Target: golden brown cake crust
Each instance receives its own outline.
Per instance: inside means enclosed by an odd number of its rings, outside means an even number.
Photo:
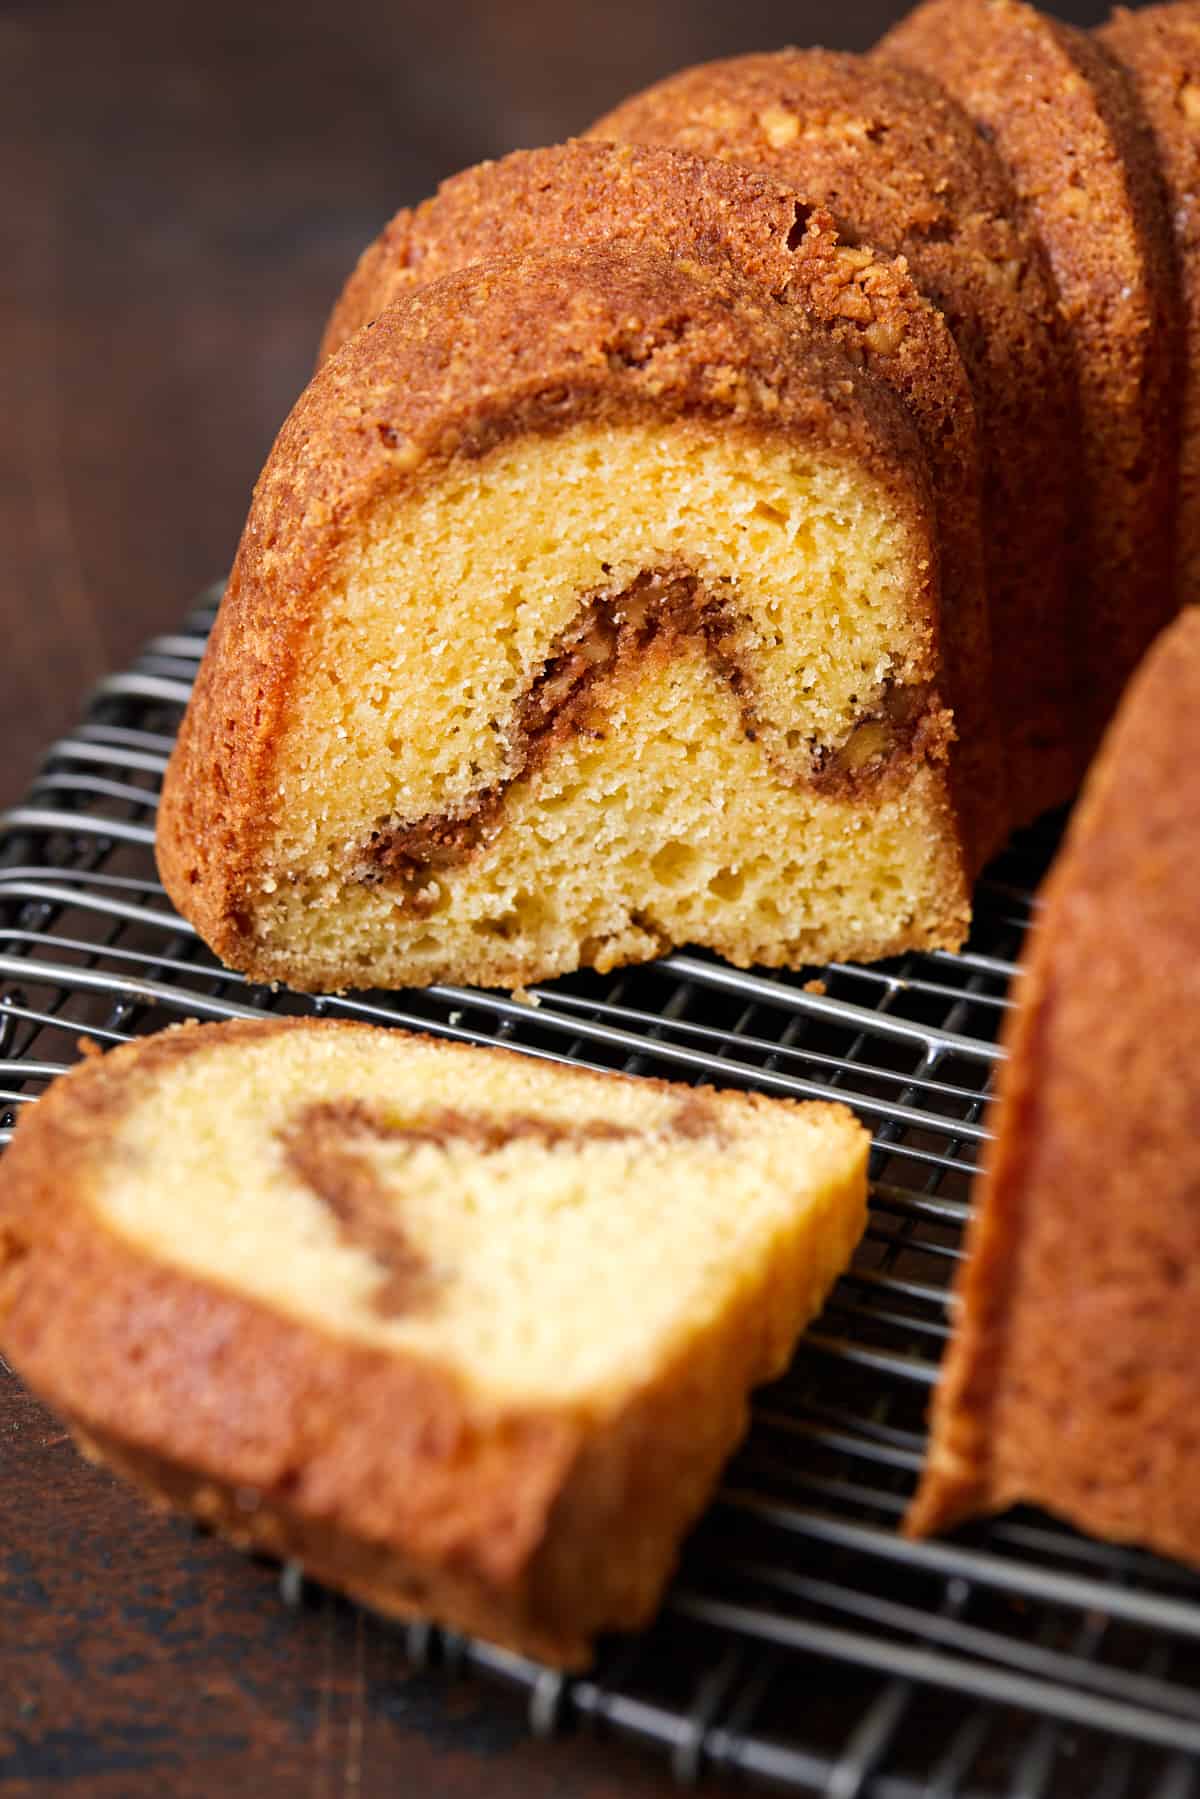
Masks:
[[[809,442],[874,472],[907,524],[926,586],[913,594],[914,617],[928,644],[929,673],[937,667],[938,596],[933,511],[919,441],[892,396],[828,344],[799,340],[786,311],[757,288],[655,255],[602,247],[501,259],[434,283],[384,313],[323,366],[287,420],[264,468],[213,635],[165,777],[157,834],[158,869],[173,902],[228,964],[245,968],[254,954],[248,909],[256,890],[259,848],[277,827],[281,805],[273,760],[305,640],[342,549],[373,507],[458,458],[475,459],[516,433],[550,434],[580,423],[705,418],[732,434]]]
[[[1004,750],[997,737],[984,575],[979,462],[973,395],[956,344],[940,313],[921,295],[904,263],[840,241],[831,214],[773,177],[710,158],[664,148],[576,141],[485,163],[453,176],[420,208],[400,212],[365,251],[332,312],[321,347],[322,361],[366,323],[410,291],[492,256],[568,244],[622,240],[744,275],[799,311],[795,328],[822,332],[905,401],[920,435],[933,482],[941,560],[946,700],[954,713],[960,746],[953,763],[959,811],[971,833],[971,871],[998,849],[1010,829]]]
[[[1200,4],[1195,0],[1176,0],[1171,4],[1144,7],[1133,12],[1119,7],[1099,33],[1100,42],[1128,71],[1153,134],[1163,175],[1177,256],[1184,327],[1183,388],[1181,406],[1176,542],[1177,599],[1181,605],[1200,598]]]
[[[1200,1434],[1194,1396],[1200,1345],[1200,1153],[1197,1125],[1200,1011],[1193,991],[1200,962],[1200,917],[1187,847],[1195,831],[1194,747],[1200,707],[1200,616],[1189,611],[1168,628],[1135,678],[1086,784],[1084,796],[1049,881],[1025,963],[992,1121],[994,1131],[958,1293],[958,1325],[934,1401],[929,1459],[906,1529],[920,1535],[1021,1500],[1039,1503],[1094,1533],[1200,1563]]]
[[[1083,423],[1085,518],[1078,629],[1092,706],[1088,748],[1097,740],[1139,658],[1174,610],[1172,555],[1179,319],[1171,240],[1152,139],[1125,76],[1098,43],[1019,0],[928,0],[883,39],[882,53],[920,66],[945,83],[988,134],[1012,171],[1024,216],[1045,247],[1058,284]]]
[[[183,1507],[240,1542],[303,1563],[309,1571],[396,1615],[433,1615],[557,1664],[582,1665],[596,1630],[644,1624],[655,1607],[680,1534],[705,1502],[714,1469],[746,1428],[746,1388],[775,1369],[752,1304],[737,1306],[720,1329],[703,1334],[608,1415],[484,1407],[445,1372],[411,1354],[385,1353],[330,1336],[253,1300],[157,1261],[100,1220],[89,1204],[109,1131],[172,1064],[217,1046],[299,1032],[363,1034],[364,1026],[324,1020],[278,1020],[175,1028],[80,1064],[22,1115],[0,1183],[0,1343],[22,1378],[65,1417],[83,1448],[132,1478],[157,1501]],[[683,1100],[703,1107],[709,1090],[678,1089]],[[623,1083],[627,1078],[576,1071],[572,1079]],[[608,1553],[614,1533],[627,1546],[621,1558]],[[451,1059],[464,1054],[456,1044],[436,1044]],[[779,1103],[738,1095],[754,1107]]]
[[[1078,459],[1078,428],[1052,281],[1040,248],[1016,215],[1011,185],[998,158],[942,90],[919,74],[824,51],[785,51],[741,57],[682,71],[626,102],[592,127],[591,137],[667,145],[761,169],[830,209],[843,240],[905,258],[918,286],[946,315],[974,385],[983,467],[985,525],[997,720],[1010,745],[1013,767],[1012,802],[1018,822],[1071,795],[1084,766],[1074,715],[1077,651],[1064,606],[1069,589],[1067,530]]]

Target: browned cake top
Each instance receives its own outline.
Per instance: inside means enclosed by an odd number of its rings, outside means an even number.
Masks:
[[[1102,43],[1129,72],[1153,133],[1166,190],[1178,261],[1185,330],[1184,388],[1180,446],[1177,595],[1185,603],[1200,593],[1200,380],[1196,377],[1200,359],[1200,5],[1194,0],[1174,0],[1174,4],[1145,7],[1133,12],[1120,7],[1099,34]]]
[[[1130,398],[1138,377],[1134,362],[1122,362],[1121,347],[1134,352],[1156,333],[1169,338],[1170,319],[1162,296],[1170,291],[1169,248],[1157,186],[1153,147],[1127,84],[1105,54],[1082,33],[1017,0],[928,0],[885,38],[881,49],[890,56],[916,61],[947,84],[997,143],[1015,176],[1019,203],[1048,250],[1074,332],[1086,334],[1079,355],[1101,361],[1104,377]]]
[[[1152,139],[1125,76],[1098,43],[1019,0],[927,0],[883,41],[884,53],[914,63],[944,82],[993,140],[1012,172],[1023,214],[1046,248],[1057,281],[1082,411],[1088,507],[1087,578],[1080,628],[1094,701],[1092,733],[1107,719],[1137,658],[1174,609],[1171,584],[1174,446],[1174,394],[1178,317],[1171,244]]]
[[[321,360],[402,295],[476,262],[526,250],[620,240],[720,267],[731,267],[763,283],[777,299],[804,299],[813,286],[830,296],[829,317],[841,319],[848,340],[860,339],[860,354],[896,354],[914,331],[928,344],[936,331],[942,371],[952,374],[957,360],[952,342],[925,321],[937,318],[902,266],[868,248],[842,245],[828,210],[772,175],[670,148],[576,141],[515,154],[456,173],[416,210],[401,210],[365,252],[334,309],[322,343]]]
[[[1190,250],[1200,245],[1200,210],[1197,206],[1197,191],[1200,186],[1200,0],[1171,0],[1170,4],[1152,5],[1132,10],[1119,6],[1098,33],[1100,41],[1132,75],[1140,102],[1153,129],[1166,180],[1176,241]]]
[[[768,171],[831,210],[844,239],[907,257],[923,289],[954,319],[964,255],[979,263],[980,293],[992,292],[997,308],[1008,291],[1020,290],[1027,308],[1041,308],[1037,257],[1029,258],[1025,231],[1013,217],[1012,197],[1002,167],[959,108],[932,82],[916,72],[874,64],[849,54],[793,49],[739,57],[682,71],[633,98],[596,123],[589,137],[665,144]],[[949,265],[956,270],[948,285],[943,274]]]
[[[1200,252],[1200,3],[1196,0],[1172,0],[1171,4],[1144,7],[1134,11],[1119,7],[1098,33],[1100,42],[1132,76],[1139,101],[1151,127],[1166,183],[1174,238],[1186,257]],[[1185,259],[1184,276],[1192,285],[1196,273]]]

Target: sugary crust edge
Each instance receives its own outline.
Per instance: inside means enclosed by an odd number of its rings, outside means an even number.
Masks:
[[[841,1238],[819,1243],[803,1266],[773,1270],[774,1286],[742,1294],[717,1324],[605,1417],[565,1409],[485,1411],[446,1373],[420,1360],[331,1339],[230,1291],[154,1262],[89,1213],[88,1195],[104,1153],[104,1132],[165,1065],[209,1046],[295,1031],[360,1031],[371,1028],[330,1021],[287,1019],[174,1029],[78,1066],[25,1114],[5,1159],[0,1195],[0,1341],[23,1379],[65,1418],[85,1452],[114,1466],[160,1503],[188,1511],[243,1545],[302,1561],[312,1573],[392,1614],[432,1616],[558,1665],[585,1666],[596,1631],[645,1624],[673,1567],[681,1535],[702,1508],[720,1466],[746,1428],[748,1387],[780,1370],[790,1352],[798,1306],[815,1304],[848,1259],[865,1221],[866,1135],[842,1106],[821,1108],[855,1136],[846,1188],[862,1195],[856,1213],[840,1208]],[[572,1080],[625,1079],[572,1070]]]
[[[1178,431],[1176,378],[1182,366],[1180,301],[1173,241],[1153,139],[1127,74],[1108,49],[1079,29],[1038,11],[1025,0],[927,0],[882,39],[880,53],[924,68],[976,113],[968,91],[974,66],[987,68],[1007,30],[1020,32],[1020,73],[1026,86],[1014,85],[1013,94],[1025,94],[1034,79],[1028,41],[1033,32],[1057,65],[1045,71],[1057,87],[1064,67],[1076,84],[1068,104],[1086,108],[1109,141],[1113,155],[1086,170],[1090,181],[1102,175],[1113,199],[1127,210],[1132,261],[1118,276],[1120,293],[1090,277],[1072,294],[1065,289],[1064,270],[1070,256],[1041,217],[1010,157],[1022,202],[1049,255],[1063,298],[1083,408],[1088,522],[1086,559],[1080,569],[1076,624],[1080,642],[1098,645],[1090,679],[1095,704],[1085,726],[1085,749],[1092,751],[1128,677],[1151,639],[1172,614],[1173,519]],[[1133,492],[1125,478],[1130,465],[1150,471],[1145,485]],[[1064,96],[1058,92],[1058,134],[1077,142],[1062,115]],[[1114,419],[1125,420],[1123,441],[1104,428]],[[1105,235],[1099,252],[1110,261],[1115,239]],[[986,123],[1003,154],[1005,141],[993,120]],[[1118,311],[1123,319],[1119,341],[1111,319]]]
[[[568,139],[564,143],[513,153],[457,171],[416,207],[400,209],[363,252],[329,314],[317,359],[318,367],[364,326],[406,294],[464,266],[525,250],[617,240],[697,260],[707,266],[728,266],[734,231],[762,255],[774,232],[781,241],[815,221],[821,236],[834,231],[828,214],[770,175],[667,147]],[[562,231],[586,233],[538,242],[527,208],[548,190]],[[789,274],[790,254],[781,252],[768,291],[780,299]],[[677,213],[690,241],[680,243],[667,229]]]
[[[260,479],[225,596],[164,779],[155,846],[159,872],[171,900],[225,963],[251,973],[263,972],[249,914],[261,878],[262,854],[282,804],[273,768],[304,643],[344,546],[373,507],[437,475],[456,457],[475,459],[515,434],[551,434],[581,421],[714,419],[727,431],[832,445],[872,471],[909,527],[915,616],[925,622],[931,673],[936,664],[939,606],[933,504],[923,455],[908,417],[892,395],[819,340],[796,343],[785,309],[745,282],[651,255],[599,246],[575,252],[529,254],[482,264],[434,283],[387,311],[321,367],[282,428]]]
[[[1187,639],[1193,665],[1200,665],[1200,613],[1187,609],[1158,639],[1141,665],[1092,766],[1064,844],[1041,891],[1038,926],[1023,957],[1017,1004],[1001,1037],[1007,1052],[987,1119],[995,1134],[986,1154],[955,1290],[955,1327],[930,1408],[929,1446],[918,1487],[903,1523],[904,1534],[915,1538],[942,1532],[971,1517],[1001,1511],[1022,1500],[1043,1505],[1098,1535],[1145,1542],[1155,1533],[1132,1526],[1123,1507],[1107,1508],[1101,1481],[1084,1493],[1069,1488],[1056,1492],[1054,1471],[1035,1491],[1028,1474],[1007,1472],[995,1422],[995,1406],[1004,1380],[1010,1306],[1020,1282],[1020,1246],[1026,1235],[1029,1167],[1034,1150],[1053,1123],[1045,1112],[1045,1040],[1056,1002],[1056,950],[1071,927],[1071,902],[1092,888],[1087,850],[1097,831],[1110,831],[1112,806],[1126,787],[1125,769],[1138,760],[1147,730],[1156,730],[1154,695],[1175,679],[1175,658]],[[1195,1539],[1163,1528],[1160,1521],[1154,1546],[1184,1559],[1200,1563]]]

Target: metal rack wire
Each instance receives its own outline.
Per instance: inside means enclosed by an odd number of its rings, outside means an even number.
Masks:
[[[525,1690],[532,1729],[546,1734],[575,1722],[657,1744],[684,1783],[714,1769],[768,1786],[847,1799],[1033,1799],[1053,1793],[1109,1799],[1187,1799],[1200,1771],[1200,1577],[1147,1555],[1091,1541],[1038,1514],[1018,1512],[945,1542],[905,1543],[894,1530],[922,1459],[924,1409],[947,1334],[946,1284],[958,1259],[974,1160],[988,1130],[982,1114],[1020,941],[1037,905],[1031,895],[1056,841],[1052,828],[1019,839],[979,888],[974,936],[965,955],[915,955],[870,969],[843,965],[764,979],[688,953],[606,978],[576,976],[534,992],[534,1003],[460,988],[314,999],[256,988],[219,966],[165,899],[150,854],[159,780],[212,616],[210,605],[147,646],[133,668],[102,683],[80,728],[51,746],[26,801],[0,820],[0,1146],[10,1137],[14,1113],[75,1057],[81,1031],[107,1044],[177,1020],[319,1010],[590,1065],[849,1101],[874,1129],[871,1225],[859,1255],[782,1381],[758,1396],[752,1432],[690,1544],[657,1626],[638,1639],[611,1642],[588,1678],[567,1678],[497,1649],[422,1627],[406,1632],[408,1653],[424,1662],[474,1670]]]

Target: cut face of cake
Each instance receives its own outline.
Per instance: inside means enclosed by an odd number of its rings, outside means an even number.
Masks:
[[[1078,422],[1053,283],[1040,245],[1017,215],[1013,187],[995,152],[946,93],[919,73],[817,49],[744,56],[683,70],[628,100],[593,126],[590,137],[671,147],[757,169],[829,209],[843,241],[902,258],[918,288],[941,310],[956,340],[973,387],[982,467],[984,538],[997,722],[1006,751],[1014,820],[1020,824],[1073,794],[1086,762],[1078,712],[1078,634],[1069,614],[1071,511],[1078,480]]]
[[[1161,638],[1136,676],[1098,757],[1048,883],[1027,954],[992,1122],[995,1134],[968,1242],[954,1337],[935,1397],[928,1461],[907,1528],[919,1535],[1022,1501],[1043,1505],[1093,1534],[1147,1546],[1200,1565],[1200,1440],[1196,1427],[1200,1354],[1200,927],[1193,858],[1200,689],[1200,615],[1190,609]]]
[[[655,1608],[682,1539],[746,1425],[749,1387],[780,1372],[865,1226],[866,1133],[846,1109],[607,1076],[357,1025],[276,1019],[262,1024],[177,1028],[82,1065],[27,1111],[0,1168],[0,1345],[24,1379],[64,1416],[83,1447],[165,1503],[189,1511],[246,1546],[301,1560],[309,1572],[395,1615],[431,1617],[558,1663],[582,1664],[598,1630],[643,1625]]]
[[[225,960],[255,976],[307,988],[429,983],[518,984],[586,965],[606,969],[684,942],[707,944],[738,963],[788,964],[962,942],[967,916],[966,861],[948,768],[954,728],[944,703],[932,505],[919,442],[895,399],[828,344],[797,337],[787,310],[731,276],[721,281],[652,254],[599,248],[509,259],[442,280],[391,309],[325,364],[284,427],[264,474],[165,785],[157,841],[169,894]]]
[[[1060,295],[1064,337],[1080,407],[1083,449],[1083,530],[1073,655],[1089,694],[1086,747],[1092,749],[1145,650],[1175,610],[1172,555],[1179,317],[1171,240],[1154,145],[1129,82],[1100,44],[1021,0],[926,0],[884,38],[879,52],[924,70],[953,92],[1010,169],[1023,217],[1047,252]]]
[[[452,177],[422,207],[398,214],[363,255],[331,314],[322,349],[325,357],[390,305],[430,282],[497,254],[574,244],[628,242],[749,279],[792,308],[792,329],[830,339],[902,400],[918,433],[932,482],[941,574],[944,696],[954,716],[959,743],[951,769],[971,866],[978,869],[1009,835],[1007,744],[998,729],[993,701],[991,640],[985,588],[975,410],[970,382],[946,320],[921,294],[904,264],[860,244],[842,244],[830,213],[766,173],[665,148],[573,142],[485,163]]]

